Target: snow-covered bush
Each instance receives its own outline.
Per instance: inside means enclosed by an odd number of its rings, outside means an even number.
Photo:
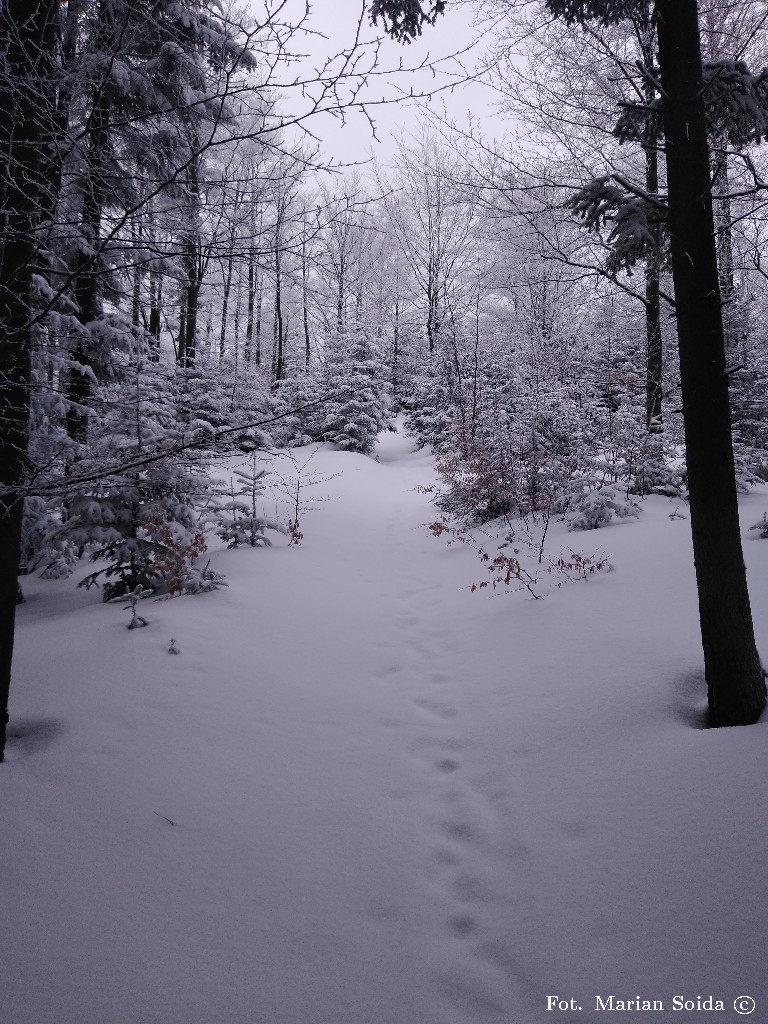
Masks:
[[[207,546],[194,509],[178,495],[147,501],[142,489],[125,487],[97,497],[79,497],[73,505],[70,535],[90,549],[92,562],[107,561],[106,565],[87,575],[78,585],[88,588],[95,585],[101,585],[103,600],[108,601],[133,591],[138,586],[150,591],[174,594],[186,592],[187,573],[195,559],[204,553]]]
[[[264,516],[260,511],[259,506],[265,490],[265,478],[269,476],[267,469],[258,469],[257,456],[254,452],[249,458],[246,468],[235,469],[228,490],[218,492],[229,500],[217,508],[213,517],[216,524],[216,533],[231,549],[241,546],[271,546],[271,541],[266,535],[267,530],[284,534],[288,532],[285,526]]]
[[[617,484],[603,484],[597,476],[580,476],[572,480],[562,496],[558,500],[558,510],[563,512],[568,531],[594,530],[606,525],[614,518],[625,518],[638,517],[640,511],[637,505],[631,501]]]
[[[28,573],[39,571],[42,578],[55,579],[68,576],[79,559],[80,553],[76,545],[67,535],[62,524],[62,507],[60,502],[55,500],[46,500],[39,496],[25,498],[22,526],[22,538],[20,566]]]
[[[191,564],[186,566],[180,579],[179,593],[190,595],[199,595],[214,591],[228,585],[223,575],[210,568],[210,560],[202,568]]]
[[[197,367],[183,369],[140,360],[116,362],[110,378],[93,389],[102,415],[90,421],[88,443],[77,450],[63,479],[64,497],[56,501],[34,497],[27,502],[25,537],[28,564],[50,576],[68,574],[82,555],[103,564],[85,577],[81,586],[104,585],[105,600],[142,588],[160,592],[201,592],[216,586],[217,573],[197,569],[193,561],[205,550],[203,514],[214,487],[207,471],[212,455],[237,448],[251,450],[271,443],[271,436],[258,425],[260,417],[268,420],[271,406],[261,383],[228,363],[215,366],[201,359]],[[186,549],[184,570],[176,572],[167,562]]]
[[[445,443],[449,439],[454,427],[455,411],[452,407],[449,387],[439,362],[429,362],[419,371],[412,373],[410,380],[411,389],[409,394],[400,393],[400,405],[405,414],[405,425],[407,430],[416,440],[419,447],[430,447],[436,451],[440,451]]]
[[[280,417],[271,430],[276,444],[287,447],[303,445],[322,440],[325,428],[327,391],[327,383],[315,367],[309,371],[300,368],[279,383],[275,396],[275,415]]]
[[[333,340],[326,358],[325,370],[329,383],[337,397],[326,405],[324,438],[343,449],[368,455],[372,452],[378,433],[388,425],[390,412],[389,393],[391,389],[389,382],[384,379],[382,358],[377,344],[364,328],[360,327],[348,333],[341,333]]]

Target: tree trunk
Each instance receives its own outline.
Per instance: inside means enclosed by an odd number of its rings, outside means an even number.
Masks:
[[[274,383],[278,383],[283,377],[283,319],[281,289],[281,273],[280,242],[279,237],[276,241],[275,256],[275,302],[274,317],[273,366],[272,370]]]
[[[187,288],[186,292],[184,318],[183,350],[180,344],[181,365],[186,368],[194,367],[196,359],[196,341],[199,306],[200,280],[196,273]]]
[[[336,306],[337,318],[337,331],[340,337],[345,328],[346,312],[346,298],[345,294],[346,284],[346,267],[343,249],[340,254],[337,287],[337,301]]]
[[[714,203],[716,242],[719,274],[720,294],[723,306],[726,310],[724,325],[727,357],[729,364],[739,363],[743,358],[740,333],[733,320],[733,303],[736,293],[734,270],[733,241],[733,224],[730,199],[728,195],[730,191],[730,181],[726,138],[720,138],[715,141],[712,163],[712,187],[714,195]]]
[[[255,290],[256,280],[255,252],[252,246],[249,250],[247,272],[247,311],[245,341],[244,356],[246,363],[250,364],[252,357],[252,348],[254,325]]]
[[[242,307],[242,279],[238,277],[235,287],[235,308],[233,322],[233,350],[235,365],[237,367],[239,356],[239,349],[240,327]]]
[[[727,149],[727,139],[717,139],[714,150],[712,164],[712,188],[715,195],[716,231],[719,273],[721,296],[725,303],[732,298],[735,289],[732,228],[731,202],[728,196],[730,189],[730,180]]]
[[[40,205],[39,185],[41,127],[54,115],[46,109],[39,83],[52,77],[51,58],[55,43],[59,0],[6,0],[0,9],[0,48],[4,53],[3,77],[0,81],[0,163],[5,181],[4,240],[0,265],[0,380],[4,381],[0,394],[0,762],[4,756],[14,637],[23,504],[17,489],[23,484],[26,467],[29,427],[32,332],[30,322],[32,273],[35,254],[35,231]]]
[[[435,344],[437,309],[437,288],[436,277],[434,273],[432,257],[430,257],[427,269],[427,306],[428,304],[426,329],[428,342],[428,350],[430,357],[434,352]]]
[[[311,355],[308,304],[308,265],[306,235],[302,240],[302,302],[303,322],[305,353],[305,369],[309,369]]]
[[[61,193],[62,175],[62,155],[66,149],[65,139],[70,120],[73,89],[76,77],[75,70],[78,59],[78,47],[85,0],[69,0],[60,17],[59,25],[51,29],[57,32],[57,39],[54,47],[58,50],[57,73],[51,74],[42,87],[48,89],[46,100],[53,112],[43,127],[43,147],[41,155],[41,178],[45,185],[40,198],[40,223],[51,222]]]
[[[153,268],[150,272],[149,302],[150,306],[148,323],[149,343],[149,355],[150,361],[157,363],[160,357],[160,332],[161,320],[160,311],[162,299],[162,287],[159,275]]]
[[[646,427],[649,432],[659,432],[662,428],[663,362],[663,349],[660,316],[660,283],[659,252],[649,258],[645,270],[645,291],[646,305],[645,310],[646,332]]]
[[[219,359],[223,359],[225,354],[226,328],[228,312],[229,298],[231,289],[234,259],[232,249],[230,249],[227,265],[227,270],[224,285],[222,306],[220,336],[219,341]]]
[[[702,72],[697,5],[695,0],[657,0],[657,25],[661,82],[665,94],[664,115],[672,256],[693,543],[710,722],[714,727],[755,723],[766,705],[766,689],[755,641],[741,541],[734,468],[724,342],[712,204],[709,155],[702,90]]]
[[[663,362],[662,335],[660,317],[661,234],[659,225],[653,224],[650,228],[654,241],[653,250],[646,261],[645,272],[646,381],[646,428],[651,432],[661,431],[662,426]],[[645,158],[645,189],[650,196],[657,196],[659,189],[659,133],[654,120],[648,119],[642,144]],[[643,63],[646,68],[652,68],[655,62],[656,34],[649,9],[636,23]],[[644,82],[643,90],[645,103],[650,106],[657,100],[657,88],[654,80],[649,76]]]
[[[663,354],[660,314],[660,283],[661,243],[659,225],[653,225],[651,229],[655,240],[654,248],[646,263],[645,272],[646,366],[646,426],[649,431],[662,430]],[[646,139],[645,151],[646,167],[646,190],[651,195],[657,195],[659,183],[657,139],[654,135]]]
[[[257,278],[256,293],[256,299],[257,303],[256,310],[255,337],[256,337],[255,358],[255,363],[257,367],[261,367],[262,357],[262,348],[261,344],[262,334],[263,285],[262,276],[259,274]]]
[[[205,264],[202,257],[200,238],[200,220],[201,198],[199,171],[200,142],[192,126],[188,130],[188,142],[191,152],[195,154],[189,161],[186,170],[184,217],[186,221],[181,237],[182,246],[181,259],[185,274],[179,332],[177,359],[181,367],[193,367],[196,359],[197,329],[200,290],[202,285]]]
[[[396,400],[399,404],[400,394],[399,365],[400,319],[400,307],[399,298],[396,298],[394,307],[393,332],[392,382],[393,394]]]
[[[179,325],[177,343],[175,352],[177,364],[182,367],[185,365],[184,361],[186,341],[185,342],[186,319],[186,288],[182,288],[180,291]]]
[[[106,186],[104,178],[104,165],[111,106],[107,82],[102,78],[94,88],[91,111],[88,121],[86,167],[81,218],[81,247],[76,258],[73,289],[78,321],[84,326],[97,319],[101,311],[100,279],[102,214],[106,199]],[[92,392],[91,378],[87,371],[92,370],[92,358],[87,346],[78,341],[72,353],[72,359],[83,367],[82,371],[74,368],[70,372],[66,399],[71,404],[67,414],[67,431],[72,439],[80,443],[87,442],[88,426],[88,412],[86,407]],[[97,46],[99,50],[110,54],[114,53],[117,45],[115,38],[114,11],[110,3],[99,3]]]

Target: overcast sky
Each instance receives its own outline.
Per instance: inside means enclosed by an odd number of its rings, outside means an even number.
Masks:
[[[400,62],[407,68],[414,68],[428,61],[439,61],[441,70],[437,75],[425,70],[374,77],[363,95],[367,100],[392,99],[407,93],[412,89],[414,93],[430,92],[454,82],[460,82],[466,73],[461,69],[471,70],[482,57],[482,42],[475,46],[458,60],[450,58],[468,47],[476,36],[470,7],[449,5],[434,27],[425,27],[422,37],[409,45],[401,45],[387,39],[382,42],[378,71],[397,67]],[[403,131],[415,132],[419,124],[419,103],[408,101],[396,105],[370,106],[369,111],[376,124],[377,143],[365,118],[358,112],[351,112],[345,122],[327,116],[312,120],[311,129],[321,140],[326,157],[339,162],[365,161],[373,154],[385,162],[394,149],[394,136]],[[314,0],[308,25],[316,34],[295,39],[293,46],[309,53],[304,68],[321,65],[324,59],[350,47],[354,41],[363,8],[362,0]],[[465,125],[469,111],[482,118],[488,118],[493,97],[488,89],[478,84],[463,84],[450,91],[437,92],[430,101],[433,107]],[[370,40],[380,33],[370,27],[367,10],[363,18],[363,40]],[[293,8],[297,18],[304,9],[304,0],[288,0],[288,9]]]

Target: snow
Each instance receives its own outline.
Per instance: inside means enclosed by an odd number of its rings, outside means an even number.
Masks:
[[[766,1020],[765,941],[766,726],[706,731],[700,727],[704,701],[689,520],[669,517],[677,502],[648,498],[641,517],[578,536],[553,527],[550,547],[605,548],[616,571],[567,585],[542,601],[469,592],[483,571],[471,549],[434,539],[424,525],[437,516],[423,487],[434,481],[433,459],[401,435],[383,434],[374,459],[322,447],[309,466],[332,479],[317,491],[332,497],[303,518],[301,548],[277,536],[271,549],[212,550],[211,566],[227,575],[228,589],[201,597],[141,603],[150,628],[128,631],[128,613],[64,582],[30,580],[19,616],[9,759],[0,769],[2,883],[0,1005],[7,1024],[534,1024],[563,1016],[546,1008],[550,994],[582,1005],[568,1019],[605,1022],[594,997],[662,999],[665,1010],[630,1019],[679,1020],[671,997],[756,998],[758,1020]],[[743,498],[745,545],[759,642],[768,653],[768,544],[745,530],[768,506],[768,494],[757,491]]]

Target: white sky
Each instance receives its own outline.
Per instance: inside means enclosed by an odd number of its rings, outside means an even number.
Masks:
[[[423,94],[460,81],[480,62],[483,48],[481,40],[473,45],[477,32],[472,26],[472,9],[449,1],[447,11],[433,27],[425,27],[423,36],[407,46],[388,39],[383,40],[378,69],[414,68],[431,61],[440,61],[440,73],[418,70],[376,76],[362,94],[366,100],[392,99],[410,92]],[[352,111],[344,121],[329,116],[317,117],[310,123],[311,130],[321,141],[326,158],[342,163],[368,160],[373,155],[384,162],[394,150],[393,140],[400,132],[416,132],[419,122],[419,109],[426,101],[409,101],[385,106],[370,106],[369,111],[375,123],[378,142],[373,138],[368,121],[359,111]],[[294,40],[295,48],[304,48],[309,55],[302,63],[304,70],[322,65],[324,59],[350,47],[354,41],[363,6],[362,0],[315,0],[307,25],[316,35]],[[436,93],[429,102],[448,119],[466,125],[469,115],[486,120],[490,114],[491,91],[479,82],[458,84],[451,90]],[[304,0],[287,0],[288,17],[298,18],[304,9]],[[382,31],[370,28],[367,9],[363,18],[363,40],[372,40]],[[471,47],[459,60],[450,58]]]

